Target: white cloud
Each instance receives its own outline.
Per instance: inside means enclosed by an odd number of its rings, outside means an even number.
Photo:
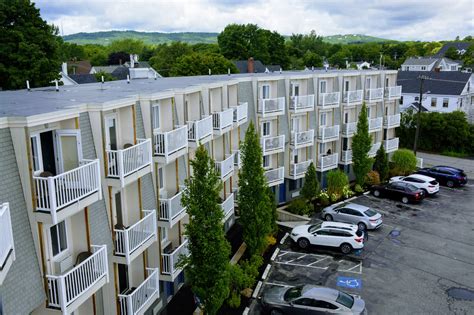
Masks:
[[[472,35],[474,27],[474,1],[468,0],[445,1],[441,0],[420,1],[406,0],[367,0],[363,1],[347,0],[332,1],[328,0],[289,0],[285,1],[273,0],[240,0],[128,0],[68,0],[64,1],[50,0],[38,0],[36,4],[41,10],[42,16],[49,22],[62,27],[64,34],[110,30],[129,30],[165,32],[186,31],[199,31],[220,32],[228,23],[253,23],[265,28],[277,31],[282,34],[307,33],[314,29],[318,34],[325,35],[356,33],[402,40],[432,40],[453,39],[458,35],[462,37]]]

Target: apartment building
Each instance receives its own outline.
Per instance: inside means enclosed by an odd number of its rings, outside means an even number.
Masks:
[[[189,219],[181,201],[184,182],[192,173],[191,164],[196,147],[203,144],[215,161],[215,167],[223,183],[220,197],[225,231],[235,222],[235,204],[238,191],[238,173],[241,163],[239,148],[249,121],[253,121],[261,137],[265,175],[278,203],[283,203],[297,196],[307,167],[313,161],[323,184],[328,170],[340,168],[351,174],[351,142],[361,105],[365,101],[369,107],[370,128],[373,141],[373,155],[382,141],[390,153],[399,146],[393,130],[399,122],[398,103],[400,88],[396,86],[396,71],[310,71],[257,74],[247,74],[130,80],[60,87],[58,91],[53,88],[0,92],[0,144],[2,151],[0,170],[4,176],[0,191],[0,234],[7,239],[0,249],[0,300],[5,314],[158,314],[184,283],[184,275],[178,263],[179,257],[188,253],[185,226]]]

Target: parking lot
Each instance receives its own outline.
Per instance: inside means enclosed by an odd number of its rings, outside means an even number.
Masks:
[[[368,195],[358,197],[353,202],[366,205],[380,212],[383,216],[384,223],[378,230],[369,232],[369,236],[362,252],[344,256],[337,251],[316,249],[303,251],[291,244],[290,238],[286,238],[273,255],[272,261],[255,293],[257,297],[273,286],[292,286],[302,284],[313,284],[336,288],[361,297],[365,300],[369,314],[474,314],[474,186],[472,182],[465,187],[453,189],[441,187],[438,195],[425,199],[422,203],[405,205],[400,202],[378,198]],[[252,305],[249,314],[260,314],[258,297]],[[314,217],[311,222],[318,222],[320,218]]]

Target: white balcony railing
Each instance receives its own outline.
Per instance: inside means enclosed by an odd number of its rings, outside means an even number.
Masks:
[[[232,152],[234,156],[234,170],[239,169],[241,169],[240,168],[242,164],[240,150],[233,150]]]
[[[0,285],[1,285],[7,270],[4,268],[8,259],[15,260],[15,251],[14,244],[12,227],[9,203],[4,203],[0,205]]]
[[[290,105],[289,107],[291,111],[298,112],[303,112],[310,111],[314,110],[315,100],[314,94],[310,94],[312,95],[291,96],[290,101]]]
[[[284,150],[285,142],[285,135],[279,135],[281,136],[271,137],[265,137],[261,138],[261,142],[262,150],[264,155],[269,154],[275,151],[280,151]]]
[[[118,178],[123,183],[125,177],[151,164],[152,160],[152,156],[151,139],[137,139],[137,144],[121,150],[106,150],[107,158],[107,176],[111,178]]]
[[[337,139],[339,136],[340,127],[339,125],[335,125],[333,126],[323,126],[319,127],[318,138],[318,139],[322,140],[326,140]]]
[[[180,258],[180,256],[187,256],[189,255],[188,244],[188,240],[185,240],[182,244],[169,253],[162,253],[162,273],[168,275],[172,275],[176,272],[180,270],[181,269],[176,266],[179,262]]]
[[[285,112],[285,98],[283,97],[278,97],[280,98],[264,99],[259,99],[258,104],[258,113],[262,114],[263,117],[268,116],[283,115]]]
[[[212,116],[207,116],[199,120],[193,121],[189,121],[187,122],[188,126],[188,140],[194,142],[199,142],[205,138],[211,135],[212,135],[213,129],[212,120]]]
[[[382,88],[375,88],[371,89],[367,89],[366,88],[365,99],[370,102],[377,101],[383,99],[383,95],[384,89]]]
[[[300,148],[309,146],[313,145],[314,141],[314,131],[315,130],[311,129],[310,130],[298,132],[292,132],[291,135],[291,145],[295,147],[296,148]]]
[[[399,145],[399,138],[392,138],[394,139],[384,140],[384,145],[386,152],[391,152],[397,150]]]
[[[232,126],[233,124],[234,113],[234,109],[230,108],[225,110],[218,112],[213,113],[212,115],[213,129],[217,131],[222,131],[227,128]]]
[[[183,191],[180,191],[171,198],[165,199],[160,198],[159,213],[158,220],[162,221],[166,221],[171,223],[181,214],[186,211],[186,207],[181,204],[181,202]]]
[[[341,162],[345,163],[343,164],[348,164],[352,162],[352,150],[343,150],[341,156]]]
[[[381,129],[382,128],[383,118],[381,117],[375,117],[377,118],[373,118],[369,119],[369,132],[377,131]]]
[[[319,98],[318,106],[320,106],[324,108],[326,107],[338,105],[340,100],[340,92],[334,92],[330,93],[320,93]]]
[[[349,122],[351,123],[347,123],[343,124],[342,133],[344,135],[349,136],[353,135],[356,131],[357,127],[357,122]]]
[[[131,293],[127,294],[120,294],[118,295],[120,303],[120,314],[125,315],[133,315],[141,313],[143,307],[149,302],[151,302],[151,299],[159,293],[159,273],[158,268],[147,268],[148,277],[135,289]]]
[[[217,161],[215,162],[215,166],[216,170],[219,175],[221,180],[223,180],[228,176],[232,174],[233,174],[234,168],[234,155],[230,154],[222,161]]]
[[[150,239],[157,238],[157,218],[155,210],[143,210],[144,217],[136,223],[129,227],[124,229],[114,229],[115,235],[115,255],[124,256],[129,265],[131,261],[131,255],[142,245]]]
[[[384,118],[384,127],[387,128],[392,128],[400,126],[400,118],[401,118],[400,114],[396,114],[394,115],[388,115],[385,117]]]
[[[183,149],[186,149],[188,145],[188,140],[187,136],[188,132],[187,126],[178,126],[177,128],[171,131],[163,132],[158,132],[160,131],[154,133],[154,154],[158,156],[162,156],[167,157]]]
[[[306,161],[298,163],[290,163],[290,176],[293,177],[297,177],[305,174],[307,170],[307,169],[312,162],[312,160],[311,159]]]
[[[226,199],[220,204],[220,206],[222,209],[224,214],[224,218],[225,218],[231,214],[234,210],[234,194],[230,193],[231,194],[228,194]]]
[[[355,91],[350,91],[344,92],[343,103],[343,104],[348,105],[354,104],[362,102],[363,96],[363,90],[353,90]]]
[[[419,168],[423,168],[423,158],[418,158],[417,156],[416,161],[417,159],[416,167]]]
[[[336,168],[338,164],[339,156],[338,153],[322,156],[319,156],[318,160],[317,161],[317,169],[321,171],[323,171],[331,169]]]
[[[369,157],[375,157],[376,154],[381,145],[381,142],[377,142],[377,143],[372,144],[370,149],[368,153]]]
[[[385,97],[390,99],[395,98],[400,98],[401,96],[401,90],[402,90],[401,86],[393,86],[391,87],[386,87],[385,90]]]
[[[236,106],[232,107],[233,109],[233,122],[238,124],[239,125],[246,122],[248,117],[248,104],[247,102],[243,102]]]
[[[265,171],[265,175],[269,186],[273,186],[283,182],[284,178],[284,167],[278,167],[280,168],[272,169]]]
[[[57,223],[57,211],[72,204],[85,197],[96,192],[101,193],[101,181],[99,159],[94,160],[82,160],[79,167],[55,176],[45,177],[33,177],[36,196],[36,210],[51,212],[53,225]]]
[[[61,275],[47,275],[48,289],[48,296],[49,306],[61,309],[63,314],[71,313],[67,309],[72,303],[85,294],[91,295],[100,288],[95,288],[94,292],[91,291],[95,284],[104,279],[107,283],[109,280],[107,253],[107,249],[106,245],[97,246],[91,245],[93,254],[69,271]]]

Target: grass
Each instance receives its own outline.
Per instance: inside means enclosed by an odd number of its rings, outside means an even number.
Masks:
[[[445,151],[441,152],[441,155],[450,156],[448,157],[465,158],[472,157],[472,155],[464,152],[448,151]]]

